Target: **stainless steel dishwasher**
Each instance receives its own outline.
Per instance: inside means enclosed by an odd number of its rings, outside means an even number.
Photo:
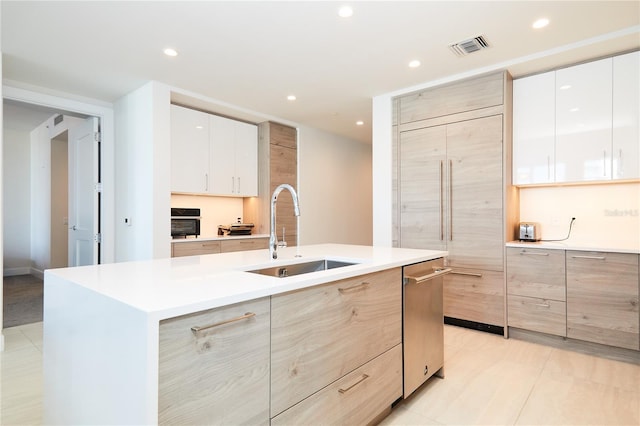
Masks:
[[[444,259],[440,258],[433,260],[405,266],[403,272],[404,289],[403,294],[403,347],[404,381],[403,395],[405,399],[434,374],[444,378],[444,351],[443,276],[452,270],[444,267]]]

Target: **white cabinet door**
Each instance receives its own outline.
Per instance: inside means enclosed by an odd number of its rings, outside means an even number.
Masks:
[[[612,119],[612,57],[563,69],[556,71],[556,182],[572,182],[606,180],[611,180],[611,141]]]
[[[619,56],[613,58],[613,179],[635,179],[640,178],[640,135],[639,130],[640,108],[640,52],[636,51],[631,53]]]
[[[235,171],[235,130],[234,121],[218,116],[210,115],[210,122],[211,130],[210,134],[211,152],[211,156],[210,160],[211,166],[211,193],[219,195],[233,195]]]
[[[171,192],[204,193],[208,190],[209,156],[209,114],[175,105],[171,105],[171,128],[170,132],[171,142]]]
[[[555,71],[515,80],[513,84],[513,185],[552,183],[555,181]]]
[[[245,196],[258,196],[258,169],[257,126],[252,124],[237,122],[236,127],[235,152],[235,189],[236,195]]]
[[[211,193],[221,195],[246,196],[257,196],[257,126],[212,115],[210,120],[211,132]]]

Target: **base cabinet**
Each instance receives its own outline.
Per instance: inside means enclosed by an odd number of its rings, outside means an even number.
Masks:
[[[639,330],[640,326],[639,301],[638,254],[567,251],[566,255],[567,281],[567,337],[608,345],[631,349],[640,350]]]
[[[228,240],[198,241],[181,242],[172,244],[172,257],[190,256],[241,251],[264,249],[268,248],[268,238],[236,238]]]
[[[382,411],[384,407],[389,407],[396,399],[402,395],[402,345],[399,344],[367,363],[280,414],[271,420],[271,425],[361,425],[370,424]]]
[[[271,416],[276,416],[338,381],[342,387],[346,383],[353,384],[364,376],[356,374],[355,379],[344,377],[402,342],[402,276],[400,267],[379,272],[346,279],[294,292],[272,296],[271,347],[272,360],[271,377]],[[403,362],[400,357],[380,368],[401,371]],[[402,396],[402,375],[398,374],[394,388],[398,390],[396,398]],[[336,418],[336,422],[345,424],[346,419]],[[377,391],[384,394],[384,388]],[[321,405],[329,402],[315,402]],[[360,412],[363,417],[369,414]]]
[[[270,319],[270,302],[269,297],[166,320],[160,322],[159,339],[158,424],[235,424],[268,425],[269,421]],[[201,327],[195,331],[193,327]]]
[[[504,327],[504,278],[502,272],[459,268],[454,268],[452,272],[444,276],[444,315],[447,317]]]

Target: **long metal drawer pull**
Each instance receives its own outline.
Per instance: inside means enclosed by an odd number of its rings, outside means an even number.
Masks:
[[[464,272],[456,271],[451,271],[451,274],[460,275],[471,276],[476,277],[480,277],[484,276],[480,273]]]
[[[434,272],[426,275],[417,277],[411,276],[405,276],[405,278],[408,282],[418,284],[429,280],[435,277],[449,273],[453,270],[450,268],[443,268],[441,269],[435,269]]]
[[[452,168],[453,166],[453,162],[454,161],[450,160],[449,169],[449,240],[453,242],[453,190],[452,183],[453,179],[452,178],[453,172]]]
[[[444,170],[443,172],[444,167],[444,163],[441,159],[440,164],[440,191],[439,195],[440,199],[439,202],[440,212],[440,240],[444,242],[444,203],[443,205],[444,199]]]
[[[338,291],[343,294],[346,293],[362,290],[366,289],[370,284],[369,282],[362,282],[362,283],[351,287],[343,288],[338,288]]]
[[[238,317],[226,320],[220,322],[205,326],[197,326],[191,327],[191,330],[194,334],[206,329],[208,329],[216,327],[235,322],[251,318],[257,314],[250,312],[248,312],[243,315]]]
[[[550,308],[550,304],[546,303],[536,303],[535,306],[543,307],[548,308]]]
[[[524,255],[541,256],[549,256],[549,253],[542,253],[528,252],[524,250],[520,252],[520,255]]]
[[[597,256],[579,255],[573,255],[572,258],[577,259],[589,259],[600,260],[604,260],[607,258],[604,256]]]
[[[350,386],[346,388],[339,388],[338,391],[342,394],[346,393],[347,392],[356,386],[361,383],[369,377],[367,374],[363,374],[361,378],[356,382]]]

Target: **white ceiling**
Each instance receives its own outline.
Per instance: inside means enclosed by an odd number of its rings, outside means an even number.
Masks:
[[[237,106],[369,143],[371,138],[371,97],[423,85],[455,76],[505,68],[515,77],[640,47],[640,1],[360,1],[340,2],[318,1],[259,2],[237,1],[102,1],[5,1],[1,1],[3,78],[110,102],[150,81],[155,80]],[[454,55],[447,45],[483,34],[492,48],[461,58]],[[345,3],[353,5],[354,15],[346,20],[337,16],[338,7]],[[539,17],[548,17],[552,23],[543,30],[532,30],[531,23]],[[176,58],[166,57],[161,51],[170,45],[180,52]],[[406,65],[412,59],[419,59],[423,66],[412,70]],[[292,103],[285,98],[294,93],[298,99]],[[356,120],[364,120],[365,126],[355,126]]]

